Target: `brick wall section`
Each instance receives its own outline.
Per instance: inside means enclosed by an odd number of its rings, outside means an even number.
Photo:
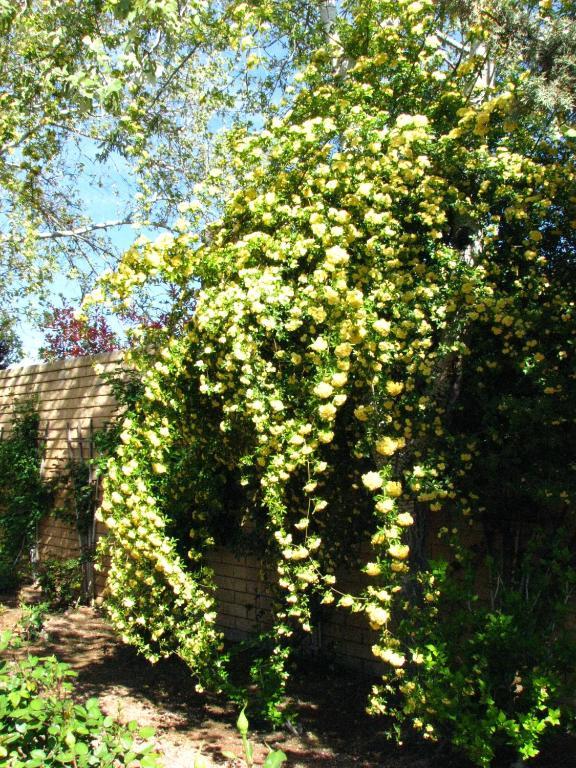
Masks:
[[[226,549],[217,549],[208,556],[208,564],[214,569],[217,588],[218,622],[229,639],[240,640],[271,627],[272,622],[272,596],[269,588],[273,575],[267,577],[256,558],[248,556],[238,557]],[[364,615],[355,615],[346,610],[330,606],[319,606],[319,611],[309,642],[310,649],[328,651],[342,662],[368,673],[378,673],[383,666],[374,659],[371,649],[377,638],[377,634],[371,630]],[[361,575],[355,576],[343,573],[338,576],[337,588],[344,592],[357,592],[364,583]]]

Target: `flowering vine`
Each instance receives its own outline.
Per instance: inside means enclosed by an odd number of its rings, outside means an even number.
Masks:
[[[488,765],[500,738],[529,757],[544,727],[559,720],[557,689],[562,655],[549,653],[566,593],[554,573],[574,574],[563,538],[554,561],[542,534],[547,517],[555,532],[567,531],[575,480],[542,454],[544,445],[569,452],[575,379],[568,363],[573,342],[573,254],[576,189],[572,128],[522,111],[522,75],[478,92],[473,89],[480,60],[447,69],[430,2],[352,3],[353,22],[342,22],[338,44],[320,49],[301,77],[303,87],[289,112],[256,134],[231,134],[231,160],[240,182],[221,219],[202,240],[194,231],[195,202],[181,206],[190,223],[179,236],[139,242],[125,254],[121,269],[103,279],[102,290],[122,308],[135,288],[160,273],[185,288],[192,275],[200,284],[194,316],[178,337],[164,337],[154,352],[131,353],[132,364],[140,367],[145,397],[126,417],[116,453],[109,461],[102,515],[110,531],[103,547],[110,558],[110,614],[125,637],[151,656],[180,653],[204,682],[224,684],[213,582],[202,557],[215,541],[215,521],[223,518],[263,540],[279,586],[272,636],[279,639],[271,660],[282,660],[293,636],[311,631],[316,601],[362,612],[377,635],[372,651],[384,666],[383,682],[374,688],[369,707],[435,739],[447,735],[480,765]],[[482,605],[478,583],[500,555],[504,558],[516,533],[518,574],[542,574],[553,601],[541,610],[542,654],[532,646],[510,652],[517,586],[514,575]],[[360,544],[370,541],[370,561],[359,563],[368,585],[356,595],[340,592],[337,567],[357,563]],[[522,676],[523,695],[503,694],[515,674]],[[334,71],[334,58],[346,51],[346,76]],[[432,560],[429,541],[439,539],[440,555]],[[464,631],[444,620],[451,615],[466,623]]]

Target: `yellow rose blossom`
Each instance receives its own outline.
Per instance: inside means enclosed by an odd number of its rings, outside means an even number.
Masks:
[[[361,405],[354,410],[354,414],[357,419],[364,422],[368,420],[370,412],[371,412],[371,408]]]
[[[385,661],[395,668],[401,668],[405,663],[405,657],[392,649],[387,648],[382,651],[379,655],[382,660]]]
[[[328,343],[323,337],[319,336],[314,341],[310,346],[311,349],[316,352],[325,352],[328,348]]]
[[[390,612],[386,609],[376,606],[370,605],[366,610],[369,620],[370,627],[375,630],[377,630],[386,624],[387,624],[390,618]]]
[[[390,331],[391,327],[391,323],[389,321],[382,319],[378,319],[380,320],[375,321],[372,326],[376,332],[382,335],[387,335]]]
[[[333,388],[332,385],[322,380],[314,389],[314,393],[321,399],[325,399],[331,396],[333,392]]]
[[[326,251],[326,255],[327,261],[331,264],[335,265],[345,263],[349,260],[349,255],[346,250],[339,246],[333,246]]]
[[[388,549],[388,553],[394,558],[399,560],[403,560],[407,558],[409,554],[410,550],[409,546],[404,544],[392,544]]]
[[[394,498],[401,496],[402,492],[402,484],[397,481],[388,481],[385,486],[385,491],[388,496]]]
[[[337,372],[332,375],[331,379],[331,383],[334,387],[339,388],[345,385],[347,381],[348,377],[347,372]]]
[[[388,381],[386,384],[386,390],[389,395],[393,397],[398,396],[402,392],[404,388],[404,384],[400,382],[392,381]]]
[[[349,357],[353,349],[352,345],[348,342],[344,342],[337,345],[334,350],[337,357],[343,358],[345,357]]]
[[[335,406],[331,403],[327,403],[319,406],[318,411],[320,417],[326,420],[331,420],[335,417],[337,410]]]
[[[379,499],[375,506],[376,510],[384,514],[391,512],[395,507],[395,503],[394,499],[390,498],[386,498],[382,499]]]
[[[414,519],[412,515],[408,512],[402,512],[397,516],[396,520],[397,524],[403,527],[409,527],[414,523]]]
[[[339,607],[346,607],[344,608],[350,607],[354,605],[354,600],[352,596],[350,595],[343,595],[338,602]]]
[[[362,482],[367,489],[373,491],[378,489],[382,487],[383,483],[383,479],[379,472],[372,471],[362,475]]]
[[[391,456],[406,442],[402,439],[395,439],[385,436],[376,442],[375,447],[377,452],[382,455],[387,456]]]

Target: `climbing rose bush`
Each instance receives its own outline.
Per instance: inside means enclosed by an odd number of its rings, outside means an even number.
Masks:
[[[178,336],[160,335],[128,358],[141,374],[144,398],[124,419],[118,448],[108,464],[101,514],[109,530],[102,551],[110,558],[109,613],[124,637],[153,659],[175,652],[197,673],[199,685],[228,686],[216,616],[215,586],[204,556],[227,530],[254,543],[277,581],[270,668],[281,691],[289,646],[312,629],[313,616],[330,605],[364,615],[375,636],[372,650],[384,673],[368,704],[372,713],[388,715],[396,736],[414,728],[430,740],[447,738],[485,767],[503,745],[526,757],[536,754],[540,734],[569,713],[561,682],[570,657],[564,619],[574,582],[573,515],[574,375],[570,360],[574,342],[574,236],[576,196],[575,131],[565,116],[529,114],[522,107],[523,72],[491,87],[477,85],[483,59],[473,56],[451,69],[443,57],[431,2],[372,3],[351,1],[336,44],[320,49],[300,76],[291,110],[258,133],[231,132],[230,155],[240,186],[209,233],[196,233],[197,201],[180,206],[190,222],[180,235],[138,242],[126,253],[120,271],[106,276],[100,289],[121,308],[148,278],[169,280],[186,294],[193,277],[200,284],[195,313]],[[336,572],[341,565],[361,568],[367,586],[356,594],[341,592]],[[369,563],[359,558],[361,544],[370,543]],[[473,28],[469,43],[481,41],[483,31]]]

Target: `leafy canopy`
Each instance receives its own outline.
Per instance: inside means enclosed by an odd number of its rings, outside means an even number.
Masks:
[[[299,2],[263,3],[251,9],[245,4],[222,2],[134,0],[63,0],[1,1],[0,10],[0,233],[3,254],[0,264],[0,286],[5,302],[29,295],[46,294],[57,271],[69,276],[82,296],[104,266],[116,266],[118,237],[129,237],[132,227],[142,230],[174,228],[178,218],[177,204],[191,195],[195,184],[213,170],[211,200],[213,210],[231,181],[217,169],[225,164],[217,145],[220,128],[235,121],[250,121],[271,103],[271,94],[281,94],[297,57],[310,48],[318,26],[318,10],[311,6],[301,18]],[[258,65],[259,58],[266,58],[266,74]]]

